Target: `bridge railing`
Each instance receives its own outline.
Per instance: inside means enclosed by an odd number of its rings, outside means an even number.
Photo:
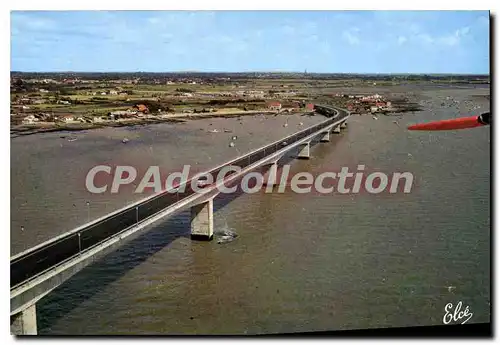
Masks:
[[[192,178],[176,188],[180,191],[169,190],[142,200],[121,210],[112,213],[93,222],[64,234],[13,257],[11,261],[11,288],[16,286],[88,250],[120,232],[125,231],[154,216],[166,208],[173,205],[195,193],[191,186]],[[231,161],[227,162],[208,171],[215,181],[220,170],[226,166],[237,166],[244,168],[280,150],[284,147],[294,143],[341,119],[338,112],[327,120],[286,137]]]

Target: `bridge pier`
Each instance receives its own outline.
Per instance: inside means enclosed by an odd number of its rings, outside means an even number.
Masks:
[[[339,134],[340,132],[341,134],[341,126],[339,125],[333,129],[333,133]]]
[[[345,120],[344,122],[341,123],[340,128],[343,129],[347,128],[347,124]]]
[[[16,314],[11,316],[11,334],[16,335],[37,335],[37,329],[36,308],[36,304],[31,305],[31,306]]]
[[[330,140],[330,130],[327,131],[320,134],[322,134],[323,135],[320,140],[320,142],[329,142]]]
[[[197,205],[191,206],[191,239],[196,240],[200,240],[209,241],[213,239],[213,197],[207,201]]]
[[[309,159],[310,157],[310,143],[309,142],[302,144],[298,145],[299,149],[298,158],[305,159]]]
[[[275,185],[277,184],[278,166],[277,161],[263,167],[268,168],[268,169],[264,175],[264,180],[263,185],[267,186],[266,187],[266,191],[270,192]]]

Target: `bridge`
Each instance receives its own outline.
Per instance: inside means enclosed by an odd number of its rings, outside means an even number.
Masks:
[[[212,175],[214,182],[198,191],[193,190],[191,179],[174,188],[149,197],[79,227],[29,249],[12,257],[10,261],[11,279],[10,283],[11,319],[11,333],[18,335],[37,334],[36,315],[36,303],[42,298],[82,269],[121,245],[127,237],[144,229],[153,223],[187,209],[191,209],[191,239],[211,240],[213,236],[213,200],[221,191],[220,187],[229,185],[251,171],[260,168],[267,168],[267,186],[272,186],[276,184],[279,159],[291,150],[298,149],[298,158],[309,158],[311,141],[320,135],[320,142],[328,142],[331,132],[340,134],[341,128],[346,128],[346,121],[351,114],[342,109],[328,106],[315,105],[315,111],[326,116],[327,120],[286,137],[209,170],[205,174]],[[220,170],[230,166],[240,167],[241,171],[234,171],[222,180],[217,180]]]

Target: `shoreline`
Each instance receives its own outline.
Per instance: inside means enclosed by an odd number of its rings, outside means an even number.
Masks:
[[[74,132],[104,128],[111,127],[128,127],[162,123],[182,123],[186,120],[175,119],[145,119],[137,121],[107,123],[79,123],[41,127],[27,127],[15,129],[11,129],[11,139],[23,136],[64,131]]]
[[[66,131],[71,132],[77,132],[87,130],[91,130],[112,127],[125,127],[144,126],[165,123],[184,123],[189,120],[193,120],[217,118],[231,118],[244,116],[267,115],[273,114],[276,116],[280,115],[285,116],[299,114],[302,116],[306,116],[311,114],[310,112],[280,113],[265,111],[261,111],[257,112],[218,113],[184,114],[175,115],[165,118],[148,118],[133,120],[96,123],[84,123],[58,124],[51,126],[42,127],[42,126],[33,127],[21,126],[18,128],[11,129],[11,139],[24,136],[38,134],[58,132]]]

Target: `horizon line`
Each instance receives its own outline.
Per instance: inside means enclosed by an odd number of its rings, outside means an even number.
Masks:
[[[186,74],[190,73],[211,74],[255,74],[259,73],[276,74],[299,74],[306,75],[329,74],[360,75],[452,75],[461,76],[465,75],[474,76],[486,76],[490,77],[490,73],[470,73],[448,72],[439,72],[441,73],[433,72],[321,72],[277,71],[237,71],[239,72],[231,71],[188,71],[184,70],[180,71],[70,71],[72,70],[64,71],[21,71],[11,70],[10,73],[82,73],[126,73],[130,74],[137,73],[166,74]]]

